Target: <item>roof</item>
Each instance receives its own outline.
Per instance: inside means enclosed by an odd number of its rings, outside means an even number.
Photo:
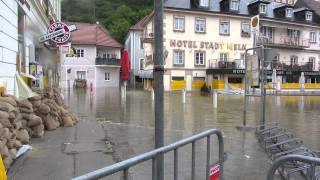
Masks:
[[[122,48],[122,45],[113,38],[108,31],[104,27],[99,24],[79,23],[72,23],[70,22],[66,24],[75,24],[78,30],[71,32],[71,40],[72,44],[91,45],[102,46],[107,47]]]
[[[153,10],[150,14],[144,17],[134,25],[130,27],[129,31],[130,30],[140,30],[142,31],[151,18],[152,18],[154,14]]]
[[[320,15],[320,1],[318,0],[299,0],[296,2],[296,6],[305,6],[312,9],[319,17]]]
[[[174,0],[167,0],[164,4],[164,8],[171,9],[193,10],[196,10],[191,8],[191,5],[190,0],[178,0],[180,1]],[[234,15],[247,16],[253,16],[249,13],[248,6],[251,3],[256,1],[254,0],[241,0],[239,6],[239,11]],[[270,3],[268,6],[266,15],[264,15],[264,18],[270,18],[279,19],[275,16],[274,12],[274,9],[285,4],[279,2],[269,1]],[[223,13],[225,12],[221,12],[220,8],[219,3],[222,0],[211,0],[210,3],[210,7],[207,9],[201,9],[201,11],[217,13]],[[316,1],[318,2],[314,2],[319,6],[320,6],[320,1],[318,0],[300,0],[303,1]],[[295,5],[295,8],[299,8],[304,7],[303,5]],[[314,11],[316,6],[313,7],[310,7],[309,7],[312,12],[312,8]],[[292,18],[291,22],[292,21],[296,21],[298,19]],[[320,11],[320,7],[318,8],[316,8],[316,9]],[[281,19],[284,20],[288,21],[288,19]],[[263,0],[264,2],[267,0]],[[255,0],[257,1],[259,1],[260,0]],[[198,10],[200,9],[195,9]]]

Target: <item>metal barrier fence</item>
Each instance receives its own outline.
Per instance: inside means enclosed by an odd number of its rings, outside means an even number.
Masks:
[[[192,155],[191,166],[191,180],[195,180],[195,153],[196,149],[195,142],[201,139],[205,138],[207,139],[206,176],[206,180],[209,180],[210,161],[212,153],[211,152],[211,135],[217,135],[219,144],[219,152],[220,174],[220,179],[223,179],[223,174],[224,152],[224,146],[223,137],[221,131],[215,129],[211,129],[198,134],[181,140],[169,145],[153,150],[137,156],[120,162],[110,166],[105,167],[72,179],[73,180],[92,180],[102,178],[111,175],[120,171],[124,172],[123,173],[123,179],[128,180],[129,168],[136,165],[146,161],[152,159],[152,180],[157,180],[156,173],[156,160],[158,155],[167,153],[174,150],[174,180],[178,180],[178,150],[179,148],[192,143],[192,152],[191,157]]]
[[[268,171],[267,176],[267,180],[274,180],[274,175],[277,169],[289,162],[295,161],[305,163],[310,165],[310,166],[308,174],[309,175],[308,179],[313,180],[318,180],[320,177],[320,171],[318,175],[315,171],[316,166],[320,166],[320,158],[312,157],[308,156],[298,155],[292,154],[294,155],[290,155],[279,157],[281,158],[276,159],[271,167]]]

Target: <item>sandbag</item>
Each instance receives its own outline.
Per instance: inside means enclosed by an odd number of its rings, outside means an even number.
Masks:
[[[0,150],[4,148],[5,144],[3,140],[0,140]]]
[[[27,127],[27,120],[23,119],[19,121],[21,122],[23,128]]]
[[[40,138],[43,137],[44,133],[44,127],[41,123],[40,125],[32,127],[33,134],[31,135],[36,138]]]
[[[35,96],[28,99],[31,101],[37,101],[41,100],[41,96]]]
[[[64,127],[71,127],[75,124],[74,123],[71,116],[63,116],[62,120],[63,118],[63,123]]]
[[[19,106],[22,107],[29,109],[32,109],[33,107],[30,101],[26,99],[24,100],[19,101]]]
[[[44,124],[46,129],[50,131],[51,130],[55,130],[58,126],[57,122],[54,120],[52,116],[48,115],[44,120]]]
[[[10,123],[9,119],[1,119],[0,117],[0,123],[1,123],[3,127],[10,128],[12,127],[11,122]]]
[[[9,105],[8,107],[9,103],[2,101],[0,101],[0,110],[2,111],[9,112]]]
[[[48,114],[50,111],[50,109],[48,105],[42,103],[39,109],[39,113],[40,112],[44,114]]]
[[[32,113],[33,112],[33,108],[29,109],[24,107],[21,107],[20,110],[21,112],[26,113]]]
[[[9,117],[9,113],[4,111],[0,111],[0,119],[8,119]]]
[[[11,148],[13,149],[9,149],[9,153],[11,158],[14,159],[15,159],[17,151],[15,148]]]
[[[42,102],[40,101],[33,101],[31,102],[34,108],[36,107],[40,107]]]
[[[0,152],[3,158],[5,158],[9,156],[9,151],[7,146],[4,146],[1,150],[0,148]]]
[[[17,150],[18,149],[22,146],[22,143],[18,140],[16,140],[14,146]]]
[[[7,128],[1,128],[0,131],[0,138],[3,139],[9,139],[11,135],[10,130]]]
[[[14,147],[15,144],[16,138],[11,138],[13,139],[10,138],[7,142],[7,144],[6,144],[9,149],[15,148]]]
[[[28,144],[30,139],[30,137],[28,131],[25,129],[20,129],[22,130],[17,131],[16,136],[17,134],[17,138],[20,142],[21,141],[22,144]]]
[[[32,127],[37,126],[41,124],[42,124],[42,120],[39,116],[33,115],[30,121],[29,120],[27,126]]]
[[[9,119],[11,120],[12,119],[16,119],[16,113],[14,112],[9,112]]]
[[[5,97],[0,97],[0,101],[9,103],[10,104],[15,107],[17,107],[17,103],[15,98],[12,96],[9,95]]]

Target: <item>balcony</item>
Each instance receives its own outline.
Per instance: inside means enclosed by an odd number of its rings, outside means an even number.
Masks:
[[[310,48],[309,40],[296,38],[284,37],[280,37],[279,39],[275,40],[272,38],[264,36],[258,36],[257,39],[257,44],[263,45],[271,47],[289,48],[298,49]]]
[[[154,33],[150,30],[146,30],[148,31],[145,31],[141,39],[143,43],[153,43],[154,41]]]
[[[210,60],[209,61],[209,68],[212,69],[244,69],[244,61],[239,59],[230,59],[224,60],[212,59]]]
[[[291,64],[283,62],[272,62],[271,65],[271,69],[281,70],[290,71],[314,71],[316,70],[314,66],[314,63],[310,62],[303,63],[299,64]]]
[[[120,59],[112,58],[98,58],[100,57],[96,58],[95,64],[101,66],[120,66],[121,62],[121,60]]]

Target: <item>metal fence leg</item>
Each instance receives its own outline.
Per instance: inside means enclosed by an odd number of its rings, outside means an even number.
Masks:
[[[124,180],[128,180],[128,169],[124,169],[123,172],[123,178]]]
[[[156,180],[157,179],[156,176],[156,158],[152,158],[152,180]]]
[[[191,175],[191,180],[195,180],[195,142],[192,142],[192,160]]]
[[[174,149],[174,180],[178,180],[178,149]]]
[[[210,136],[207,136],[207,155],[206,170],[206,180],[209,180],[210,163],[211,155],[210,157],[211,153],[210,155],[211,149],[211,140]]]

